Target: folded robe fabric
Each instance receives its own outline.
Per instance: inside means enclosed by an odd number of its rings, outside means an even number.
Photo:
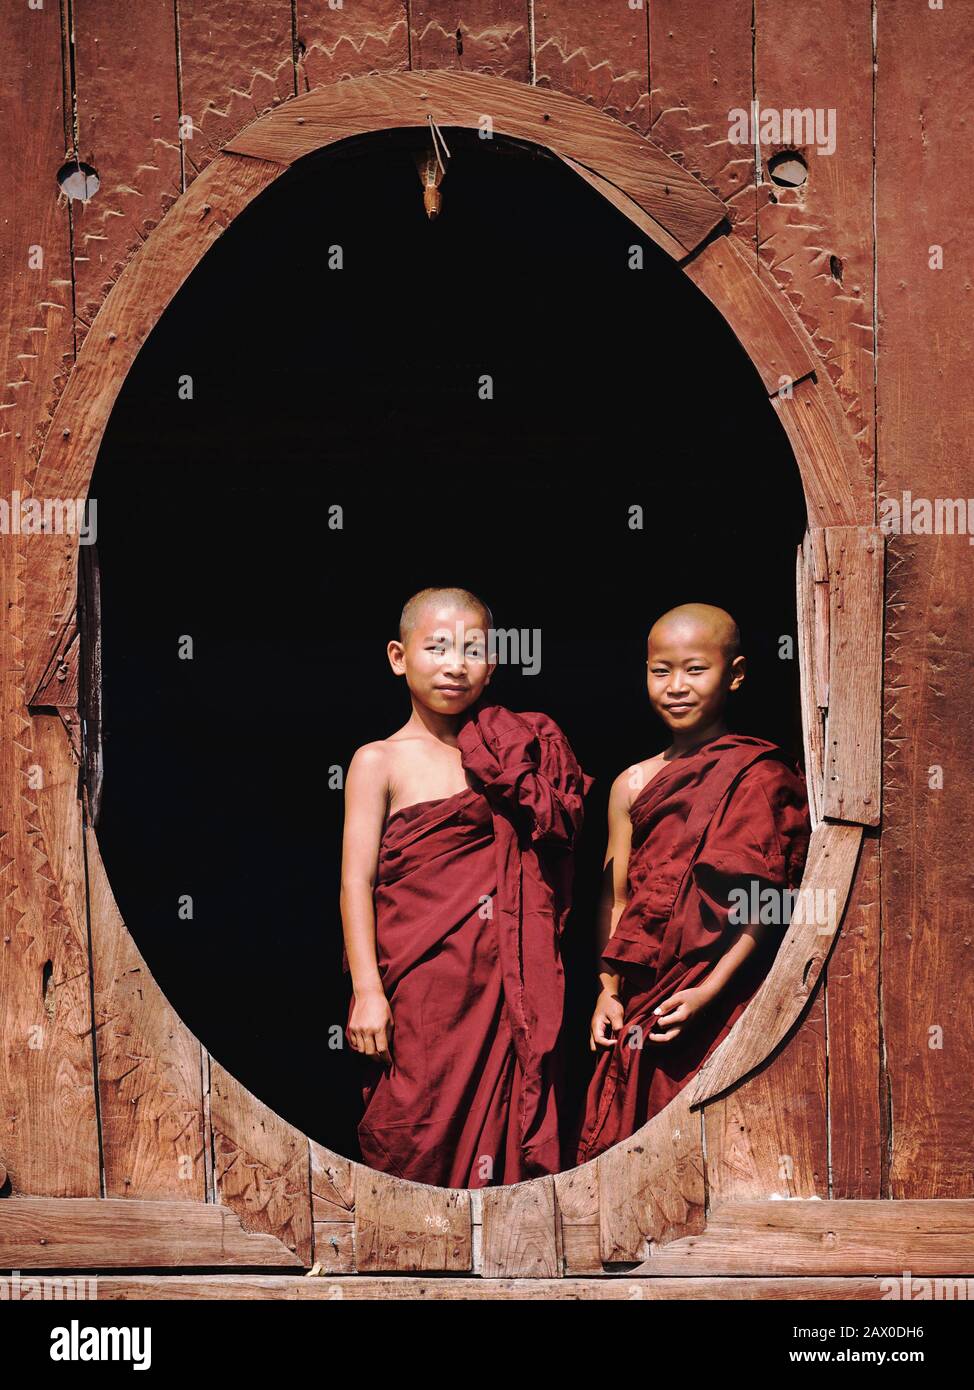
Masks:
[[[732,919],[733,889],[745,889],[754,902],[764,890],[795,887],[800,884],[810,833],[804,777],[777,746],[749,736],[724,734],[663,767],[631,804],[632,839],[628,871],[628,903],[602,956],[605,967],[620,974],[624,1021],[614,1045],[600,1051],[587,1095],[575,1160],[582,1163],[632,1134],[681,1090],[732,1028],[767,972],[787,925],[765,925],[759,946],[714,999],[672,1040],[654,1043],[647,1035],[668,1030],[665,1022],[654,1019],[653,1010],[676,991],[698,985],[739,935],[742,923]]]
[[[412,805],[388,817],[381,844],[374,898],[378,965],[394,1020],[391,1069],[374,1062],[362,1095],[366,1106],[358,1131],[363,1160],[374,1168],[421,1182],[457,1188],[506,1183],[560,1170],[558,1044],[565,998],[560,939],[571,902],[574,841],[583,819],[583,798],[592,781],[580,768],[561,729],[543,713],[515,713],[497,704],[472,708],[458,736],[461,761],[473,785],[456,795]]]

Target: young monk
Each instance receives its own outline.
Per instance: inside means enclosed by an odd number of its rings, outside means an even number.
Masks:
[[[411,1180],[452,1187],[482,1187],[560,1171],[557,1046],[562,1023],[564,986],[559,944],[571,897],[574,844],[589,784],[559,727],[544,714],[512,712],[482,699],[496,667],[487,645],[492,618],[486,605],[467,590],[431,588],[413,595],[403,608],[398,639],[387,644],[392,670],[406,680],[412,715],[398,732],[357,750],[347,772],[341,903],[346,959],[354,987],[346,1034],[352,1048],[372,1060],[358,1132],[363,1160],[372,1167]]]
[[[665,613],[648,635],[647,681],[650,703],[671,734],[669,746],[618,775],[610,791],[608,844],[600,912],[601,988],[591,1021],[590,1048],[601,1052],[588,1091],[576,1159],[581,1164],[636,1131],[686,1085],[737,1020],[768,970],[785,927],[751,922],[734,892],[758,884],[756,902],[768,887],[782,890],[799,884],[810,834],[804,778],[773,743],[727,732],[724,714],[728,696],[743,684],[746,666],[736,623],[726,611],[706,604],[686,604]]]

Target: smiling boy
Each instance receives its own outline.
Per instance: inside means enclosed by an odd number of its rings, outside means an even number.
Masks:
[[[365,1163],[404,1178],[450,1187],[480,1187],[560,1171],[558,1048],[565,994],[559,941],[571,898],[574,841],[582,821],[582,800],[589,783],[560,728],[544,714],[513,712],[483,699],[496,665],[488,649],[492,618],[484,602],[465,589],[421,590],[403,608],[398,639],[387,645],[391,668],[408,686],[413,711],[402,729],[355,752],[347,774],[341,901],[346,958],[354,989],[346,1032],[351,1048],[371,1059],[358,1138]]]
[[[609,792],[608,837],[600,911],[601,987],[590,1025],[590,1048],[600,1053],[587,1095],[576,1160],[583,1163],[636,1131],[686,1085],[737,1020],[764,977],[781,940],[772,927],[736,919],[739,888],[782,891],[800,882],[810,832],[804,778],[775,744],[728,732],[724,719],[727,699],[744,681],[746,670],[737,624],[723,608],[688,603],[665,613],[648,635],[647,684],[650,703],[671,734],[668,748],[620,773]]]

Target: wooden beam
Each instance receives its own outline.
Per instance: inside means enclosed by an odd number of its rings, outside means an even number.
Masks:
[[[772,396],[771,400],[791,443],[801,473],[810,523],[814,527],[863,524],[873,521],[873,501],[861,474],[861,461],[834,388],[826,375],[801,380],[791,391]]]
[[[689,253],[725,218],[723,203],[648,139],[610,119],[592,106],[552,91],[539,92],[536,88],[502,78],[445,72],[423,72],[362,78],[307,93],[241,132],[224,146],[227,152],[289,165],[305,155],[351,135],[395,127],[426,127],[429,114],[441,125],[478,129],[485,114],[491,118],[495,133],[533,142],[580,161],[623,189]]]
[[[796,321],[790,317],[783,297],[773,294],[766,283],[754,274],[738,244],[737,238],[724,236],[712,241],[684,265],[685,274],[720,311],[758,371],[765,389],[770,395],[809,376],[815,370],[816,359],[807,336]]]
[[[249,1232],[228,1207],[201,1202],[107,1198],[38,1198],[16,1197],[0,1201],[0,1268],[88,1269],[165,1266],[295,1266],[303,1262],[273,1234]]]
[[[974,1269],[974,1200],[910,1201],[823,1201],[814,1198],[775,1201],[730,1203],[713,1208],[704,1231],[658,1250],[633,1273],[715,1275],[852,1275],[933,1276],[971,1276]]]
[[[881,1291],[875,1277],[733,1278],[656,1278],[643,1275],[633,1276],[551,1279],[492,1279],[415,1276],[383,1276],[319,1277],[259,1274],[168,1275],[136,1274],[99,1276],[96,1287],[99,1302],[118,1300],[225,1301],[229,1299],[307,1301],[583,1301],[719,1301],[787,1300],[856,1301],[876,1299]],[[43,1279],[35,1275],[36,1290],[30,1296],[43,1297]],[[18,1290],[27,1289],[29,1276],[17,1282]],[[63,1282],[54,1287],[63,1291]]]

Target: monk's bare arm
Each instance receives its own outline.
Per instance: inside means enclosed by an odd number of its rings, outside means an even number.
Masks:
[[[766,925],[748,924],[743,927],[739,935],[699,984],[684,990],[678,990],[653,1011],[658,1018],[654,1026],[666,1031],[647,1034],[647,1041],[654,1043],[664,1043],[681,1036],[685,1025],[701,1010],[707,1008],[727,986],[729,982],[758,947],[767,930]]]
[[[631,847],[631,822],[629,814],[629,771],[616,778],[610,791],[608,814],[608,836],[599,908],[597,935],[599,954],[604,951],[627,905],[628,864]],[[590,1051],[599,1046],[612,1046],[613,1032],[622,1027],[623,1007],[619,999],[620,979],[619,974],[602,969],[599,973],[600,991],[590,1025]]]
[[[608,834],[598,921],[598,948],[601,955],[615,930],[628,902],[628,870],[631,847],[631,821],[629,812],[630,774],[628,770],[616,778],[611,787],[608,808]],[[618,991],[619,975],[603,972],[599,976],[603,986]]]
[[[732,945],[720,958],[698,987],[704,997],[711,1001],[721,992],[758,947],[768,930],[764,924],[748,924],[742,928],[740,933]]]
[[[354,1050],[388,1059],[392,1028],[392,1018],[378,969],[373,898],[380,843],[388,801],[389,781],[387,758],[380,745],[365,745],[356,752],[348,769],[345,788],[345,817],[342,859],[340,904],[346,952],[353,984],[354,1002],[347,1035]]]

